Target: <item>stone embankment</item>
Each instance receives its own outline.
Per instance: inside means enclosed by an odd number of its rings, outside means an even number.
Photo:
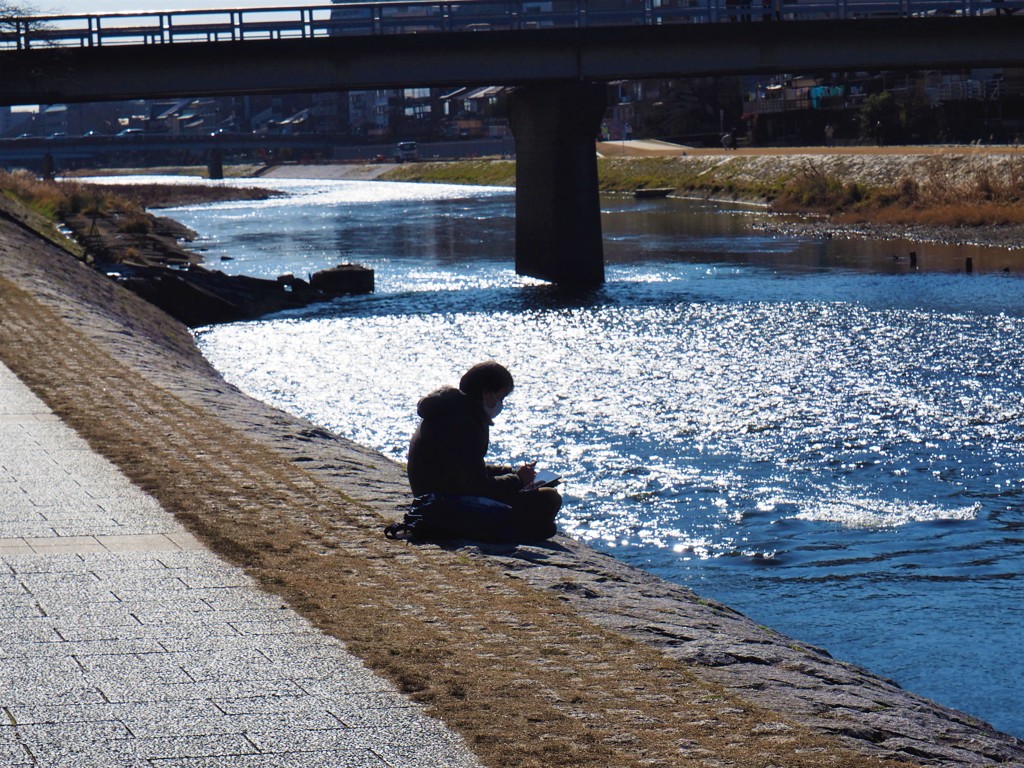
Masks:
[[[10,220],[0,221],[0,357],[62,417],[224,557],[245,567],[264,585],[393,679],[464,735],[486,764],[516,766],[865,766],[869,765],[1024,766],[1024,743],[798,641],[758,625],[733,610],[618,562],[563,536],[541,546],[500,547],[412,545],[384,540],[379,528],[402,514],[407,492],[402,469],[376,453],[249,398],[225,382],[200,355],[185,327]]]

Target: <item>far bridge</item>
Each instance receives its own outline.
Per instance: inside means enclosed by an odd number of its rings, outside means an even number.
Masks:
[[[33,17],[0,20],[0,104],[41,104],[145,98],[477,85],[514,85],[509,111],[517,155],[516,271],[562,284],[591,285],[603,282],[604,273],[594,140],[606,107],[604,83],[612,80],[693,76],[1021,66],[1024,62],[1024,0],[510,0],[352,3],[300,7]]]

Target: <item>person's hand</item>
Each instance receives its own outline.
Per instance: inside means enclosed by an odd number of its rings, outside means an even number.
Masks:
[[[522,465],[515,473],[519,479],[523,488],[527,487],[534,482],[536,475],[536,461]]]

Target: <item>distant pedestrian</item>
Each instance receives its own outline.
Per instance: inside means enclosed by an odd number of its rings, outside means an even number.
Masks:
[[[834,128],[831,123],[827,123],[824,129],[825,143],[826,147],[834,147]]]
[[[884,146],[885,141],[884,132],[884,126],[881,120],[878,120],[876,123],[874,128],[876,143],[878,147]]]

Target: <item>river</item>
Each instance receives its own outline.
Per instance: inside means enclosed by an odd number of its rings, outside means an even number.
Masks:
[[[533,459],[565,476],[562,530],[618,557],[730,605],[758,621],[895,680],[904,687],[1024,737],[1024,383],[1019,354],[1024,344],[1024,258],[993,249],[775,236],[753,227],[766,214],[752,209],[676,200],[603,199],[608,284],[595,291],[568,293],[514,274],[514,201],[510,190],[370,182],[272,181],[290,196],[258,203],[225,203],[168,212],[200,233],[209,264],[231,273],[304,275],[339,262],[354,261],[376,269],[377,291],[257,321],[200,329],[200,348],[231,382],[261,398],[402,461],[419,397],[483,359],[494,358],[511,368],[517,383],[493,432],[492,454],[514,462]],[[909,266],[909,250],[918,252],[918,271]]]

